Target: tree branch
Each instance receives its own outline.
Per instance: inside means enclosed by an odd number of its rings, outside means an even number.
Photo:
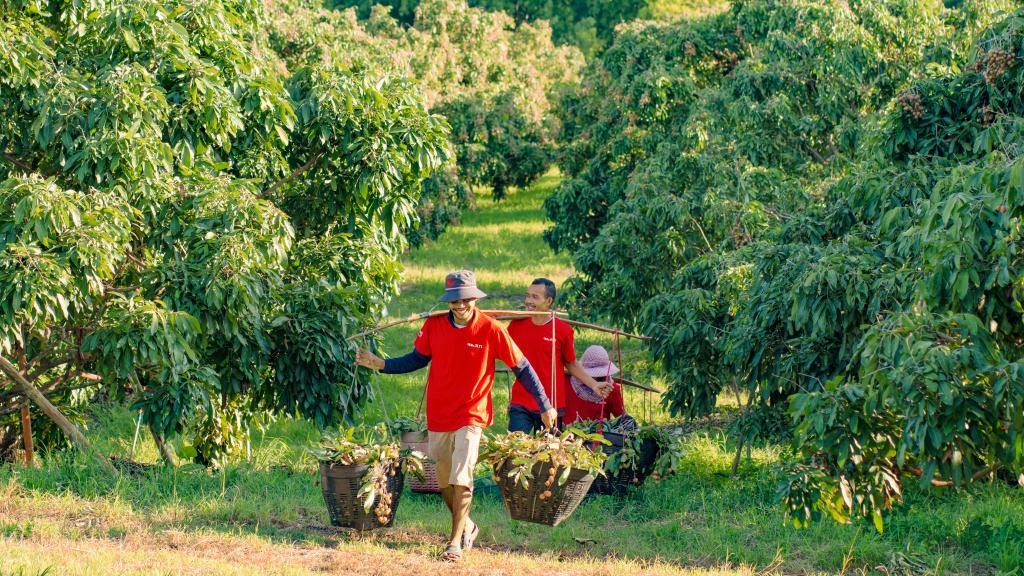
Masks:
[[[828,162],[821,154],[810,145],[804,142],[804,146],[818,163],[825,164]]]
[[[85,437],[77,427],[72,423],[34,386],[18,371],[17,367],[10,363],[7,359],[0,356],[0,370],[15,384],[15,388],[36,405],[70,438],[83,453],[93,456],[102,468],[116,477],[119,475],[117,471],[109,461],[97,452],[93,451]]]
[[[155,443],[157,446],[165,465],[173,467],[175,464],[173,455],[162,436],[150,424],[149,428]]]
[[[12,399],[18,399],[22,397],[21,393],[13,392],[0,394],[0,417],[18,412],[20,408],[21,400],[11,402]],[[85,382],[68,387],[63,390],[65,392],[70,392],[95,386],[96,382],[86,381]],[[44,394],[48,395],[53,389],[39,390]]]
[[[33,382],[41,376],[50,370],[70,363],[76,360],[78,356],[69,355],[57,358],[56,358],[40,364],[30,373],[25,377],[28,381]]]
[[[263,192],[262,196],[268,196],[284,185],[311,169],[323,156],[325,152],[319,152],[305,164],[293,170],[289,175],[275,183]]]
[[[47,171],[32,165],[21,159],[9,152],[3,151],[0,155],[0,157],[16,167],[28,173],[38,173],[45,177],[51,177],[55,176],[60,172],[52,171]]]
[[[29,173],[39,172],[37,169],[21,160],[12,154],[4,150],[1,157],[17,168],[19,168]]]
[[[978,481],[995,472],[1002,468],[1002,464],[997,463],[986,467],[976,473],[964,484]],[[929,481],[933,487],[953,487],[957,485],[952,480],[942,480],[933,478]],[[914,476],[919,478],[923,476],[923,469],[913,466],[905,466],[904,470]]]

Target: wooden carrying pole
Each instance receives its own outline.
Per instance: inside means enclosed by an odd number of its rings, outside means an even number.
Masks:
[[[449,310],[438,310],[434,311],[419,313],[372,328],[347,337],[345,341],[351,341],[394,326],[416,321],[430,317],[448,314]],[[497,319],[509,319],[515,317],[524,317],[540,315],[548,316],[552,312],[539,312],[504,310],[493,310],[477,309],[481,312]],[[553,313],[565,317],[565,313],[558,312]]]
[[[653,387],[638,383],[634,381],[626,379],[616,376],[612,376],[611,378],[622,385],[636,388],[650,392],[661,394],[664,392]],[[504,367],[496,367],[495,371],[499,373],[512,373],[511,369]]]
[[[652,340],[647,336],[630,334],[619,330],[585,322],[577,321],[566,318],[561,318],[561,320],[572,326],[591,329],[602,332],[621,335],[623,337],[645,341]],[[495,319],[502,320],[511,320],[526,317],[527,312],[516,312],[505,315],[495,316]]]
[[[557,402],[557,391],[556,368],[556,311],[550,310],[550,321],[552,326],[551,339],[552,354],[551,355],[551,385],[552,395],[551,402],[556,411],[556,420],[551,427],[558,429],[557,412],[558,407]]]

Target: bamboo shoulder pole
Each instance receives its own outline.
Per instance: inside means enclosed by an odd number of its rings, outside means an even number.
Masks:
[[[12,380],[17,390],[41,409],[76,445],[83,453],[93,456],[104,469],[114,476],[120,475],[109,460],[93,450],[78,428],[65,417],[38,389],[25,379],[17,368],[5,358],[0,357],[0,369],[8,378]]]
[[[410,315],[404,318],[383,324],[347,337],[345,341],[351,341],[383,330],[395,326],[439,315],[447,314],[449,310],[435,310],[437,311],[424,312]],[[481,312],[493,318],[501,320],[540,315],[548,316],[550,312],[537,312],[506,310],[495,310],[477,309]],[[567,314],[561,313],[555,313],[561,316],[565,316]]]
[[[660,394],[664,393],[662,391],[652,387],[629,380],[615,376],[611,377],[619,383],[624,385],[641,389],[650,392]]]
[[[651,340],[649,336],[631,334],[620,330],[603,326],[569,319],[562,317],[563,321],[573,326],[595,330],[612,334],[618,334],[624,337],[645,341]],[[527,317],[528,312],[517,312],[499,316],[495,316],[495,319],[502,320],[512,320]]]
[[[659,394],[664,392],[653,387],[638,383],[634,381],[618,377],[619,376],[612,376],[612,379],[625,386],[632,387]],[[504,367],[496,367],[495,371],[499,373],[511,373],[511,369]]]
[[[574,326],[591,329],[608,333],[621,335],[623,337],[645,341],[651,340],[651,337],[641,335],[637,335],[606,327],[594,324],[571,320],[566,320],[567,323]]]

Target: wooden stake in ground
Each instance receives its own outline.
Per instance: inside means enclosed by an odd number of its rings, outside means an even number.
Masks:
[[[109,460],[92,450],[88,442],[77,427],[72,423],[34,386],[29,382],[25,378],[17,368],[5,358],[0,357],[0,369],[14,384],[16,390],[41,409],[73,442],[81,451],[95,458],[102,468],[114,476],[118,476],[118,473]]]
[[[31,467],[33,460],[33,441],[29,405],[26,400],[21,407],[21,420],[23,441],[24,459],[24,464]]]

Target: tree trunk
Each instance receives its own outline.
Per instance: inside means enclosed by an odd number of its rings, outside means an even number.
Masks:
[[[149,428],[163,460],[166,466],[174,466],[175,464],[172,453],[161,435],[159,434],[150,426]]]
[[[92,450],[88,442],[77,427],[66,418],[38,389],[25,379],[18,369],[14,365],[4,358],[0,356],[0,370],[10,378],[19,392],[36,405],[69,437],[82,452],[95,458],[102,468],[114,476],[118,476],[118,473],[109,460]]]

